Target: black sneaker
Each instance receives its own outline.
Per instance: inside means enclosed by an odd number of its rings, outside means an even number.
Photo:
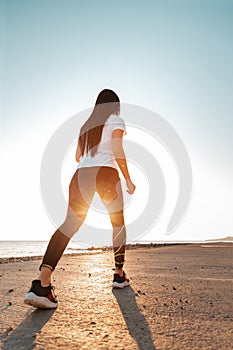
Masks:
[[[126,276],[125,272],[123,270],[123,274],[122,278],[118,273],[117,275],[115,272],[112,285],[113,288],[123,288],[129,285],[130,283],[129,279]]]
[[[39,280],[32,280],[32,285],[29,291],[24,300],[24,303],[39,308],[43,308],[50,309],[55,308],[58,306],[58,302],[55,295],[54,294],[54,287],[50,285],[51,286],[43,287],[41,285],[41,281]]]

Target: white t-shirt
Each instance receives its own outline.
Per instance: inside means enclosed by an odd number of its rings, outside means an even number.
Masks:
[[[110,115],[106,121],[102,133],[101,140],[98,146],[96,154],[93,156],[91,156],[90,152],[86,153],[82,156],[78,165],[78,168],[86,167],[99,166],[107,166],[117,168],[117,164],[113,153],[111,139],[112,141],[112,132],[118,129],[123,130],[126,134],[126,129],[125,124],[123,119],[118,116],[114,115]]]

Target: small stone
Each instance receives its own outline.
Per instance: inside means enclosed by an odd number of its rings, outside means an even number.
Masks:
[[[165,306],[167,307],[168,306],[165,302],[164,305]]]
[[[12,302],[10,301],[7,303],[10,307],[12,304]]]
[[[138,290],[137,293],[141,294],[141,290]]]
[[[7,332],[13,331],[13,326],[9,326],[7,329]]]
[[[10,289],[9,289],[8,293],[11,293],[15,290],[12,288]]]
[[[143,308],[146,309],[146,307],[147,306],[143,305]]]
[[[94,321],[89,322],[93,325],[95,325],[97,323]]]
[[[91,277],[91,273],[88,274],[89,278]]]
[[[172,286],[173,290],[176,290],[176,287],[173,286],[173,288]]]

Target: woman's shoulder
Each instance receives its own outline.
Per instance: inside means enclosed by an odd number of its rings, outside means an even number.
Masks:
[[[108,123],[124,123],[124,122],[123,118],[120,117],[116,115],[113,114],[109,116],[107,120]]]
[[[110,115],[108,119],[107,118],[106,128],[107,130],[111,130],[111,132],[117,129],[123,130],[125,133],[126,135],[126,128],[124,120],[120,117],[116,115]]]

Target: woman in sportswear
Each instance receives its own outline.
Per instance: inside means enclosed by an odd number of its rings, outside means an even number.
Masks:
[[[115,265],[115,271],[112,286],[118,288],[122,288],[130,284],[123,269],[125,252],[126,234],[124,219],[124,208],[121,184],[117,168],[118,166],[126,182],[127,189],[128,193],[133,194],[135,186],[131,180],[128,170],[127,163],[122,143],[123,136],[126,131],[123,119],[119,117],[120,111],[120,102],[119,98],[113,90],[105,89],[99,93],[96,101],[95,106],[90,116],[80,130],[76,155],[76,160],[78,163],[78,168],[72,178],[69,187],[69,200],[67,213],[65,221],[56,231],[51,238],[39,269],[40,271],[39,277],[33,281],[30,289],[24,300],[25,303],[40,308],[53,308],[57,307],[58,303],[51,284],[51,276],[69,241],[78,230],[84,221],[95,192],[97,192],[105,206],[109,214],[113,229],[113,246]]]

